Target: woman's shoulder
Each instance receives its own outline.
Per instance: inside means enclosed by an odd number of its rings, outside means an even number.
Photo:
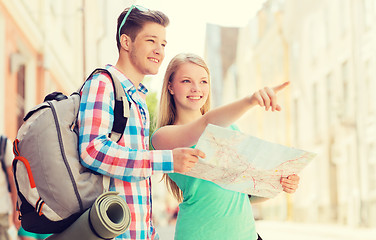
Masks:
[[[231,124],[228,128],[232,130],[240,131],[240,127],[239,129],[238,125],[234,124]]]

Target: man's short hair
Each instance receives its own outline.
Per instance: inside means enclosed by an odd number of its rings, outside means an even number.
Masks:
[[[169,23],[169,18],[163,13],[159,11],[153,10],[148,10],[142,11],[137,8],[133,8],[127,18],[125,22],[120,31],[120,35],[125,34],[130,37],[133,42],[136,37],[143,27],[145,23],[153,22],[161,25],[167,27]],[[120,51],[120,49],[119,28],[125,16],[130,8],[126,8],[120,15],[118,18],[117,25],[116,37],[118,50]]]

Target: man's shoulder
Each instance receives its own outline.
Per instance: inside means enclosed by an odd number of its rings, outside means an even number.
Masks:
[[[112,82],[111,75],[111,73],[107,70],[105,69],[101,69],[92,74],[88,79],[90,81],[96,80],[97,81],[108,82]]]
[[[113,83],[110,73],[103,71],[93,71],[93,72],[86,80],[81,90],[81,92],[91,92],[93,91],[88,89],[104,88],[103,87],[107,88],[107,86],[112,87]]]

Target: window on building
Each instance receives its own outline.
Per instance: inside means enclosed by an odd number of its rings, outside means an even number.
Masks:
[[[374,23],[374,18],[376,13],[375,8],[375,4],[376,6],[375,0],[363,0],[363,11],[364,23],[364,27],[365,31],[367,31],[371,28]]]
[[[349,84],[350,86],[349,66],[348,61],[343,62],[343,63],[341,67],[342,93],[342,100],[343,106],[347,106],[348,107],[343,107],[342,112],[343,110],[342,114],[346,114],[350,111],[348,111],[349,107],[350,93]]]
[[[324,38],[325,44],[324,42],[325,47],[329,47],[329,45],[332,39],[330,38],[332,37],[331,34],[330,17],[330,8],[328,7],[324,9],[323,25],[324,29],[325,39]]]
[[[346,30],[347,11],[346,6],[347,8],[347,1],[339,0],[338,6],[339,16],[339,30],[340,38],[345,34]]]
[[[300,125],[299,120],[300,122],[299,113],[299,100],[300,99],[296,98],[293,100],[294,110],[293,108],[294,114],[294,138],[296,139],[294,139],[296,143],[299,143],[300,140],[299,135],[299,127]]]
[[[40,18],[43,17],[43,13],[44,14],[41,9],[42,4],[41,0],[32,0],[34,1],[27,0],[23,0],[21,1],[26,10],[29,14],[28,15],[32,20],[36,24],[40,23]]]
[[[376,151],[376,144],[374,143],[370,143],[368,146],[367,154],[368,166],[367,165],[369,180],[369,190],[373,192],[376,192]]]
[[[318,137],[319,129],[319,94],[318,83],[316,82],[314,83],[313,84],[313,92],[312,90],[313,98],[313,121],[314,119],[313,125],[315,139],[316,138]]]
[[[66,1],[62,6],[62,18],[63,26],[62,24],[63,30],[63,34],[68,44],[72,44],[73,42],[73,37],[72,30],[74,26],[74,21],[78,10],[73,7],[72,2],[73,1]],[[82,14],[82,12],[79,13]]]
[[[332,73],[328,73],[326,77],[326,95],[327,101],[326,108],[327,106],[327,111],[326,116],[327,114],[327,120],[328,128],[330,129],[334,119],[334,114],[335,110],[334,101],[333,81],[333,77]]]
[[[25,114],[25,65],[20,65],[17,72],[17,96],[16,100],[17,110],[17,127],[20,128],[23,123],[23,119]]]
[[[376,98],[374,92],[374,91],[376,87],[375,78],[372,73],[373,70],[371,66],[371,61],[369,60],[367,60],[365,64],[365,68],[364,72],[365,76],[364,75],[365,81],[365,100],[367,107],[367,112],[370,113],[376,112]]]

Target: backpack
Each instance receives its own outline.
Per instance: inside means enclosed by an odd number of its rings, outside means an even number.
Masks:
[[[5,161],[5,157],[7,144],[8,138],[4,136],[1,135],[0,138],[0,160],[2,169],[6,178],[8,191],[11,192],[11,189],[8,176],[7,167]]]
[[[78,134],[77,119],[80,101],[80,93],[85,83],[78,90],[67,97],[61,93],[55,92],[46,96],[45,101],[35,107],[25,116],[23,124],[18,131],[17,137],[13,144],[15,157],[13,161],[13,171],[18,194],[17,205],[22,226],[25,230],[36,233],[60,233],[72,224],[86,210],[91,207],[98,196],[107,190],[103,180],[107,178],[82,166],[79,159],[78,146]],[[109,75],[113,83],[115,98],[113,130],[109,136],[112,141],[118,142],[122,136],[126,125],[130,105],[120,82],[107,69],[95,69],[87,79],[91,78],[95,74],[100,73]]]

